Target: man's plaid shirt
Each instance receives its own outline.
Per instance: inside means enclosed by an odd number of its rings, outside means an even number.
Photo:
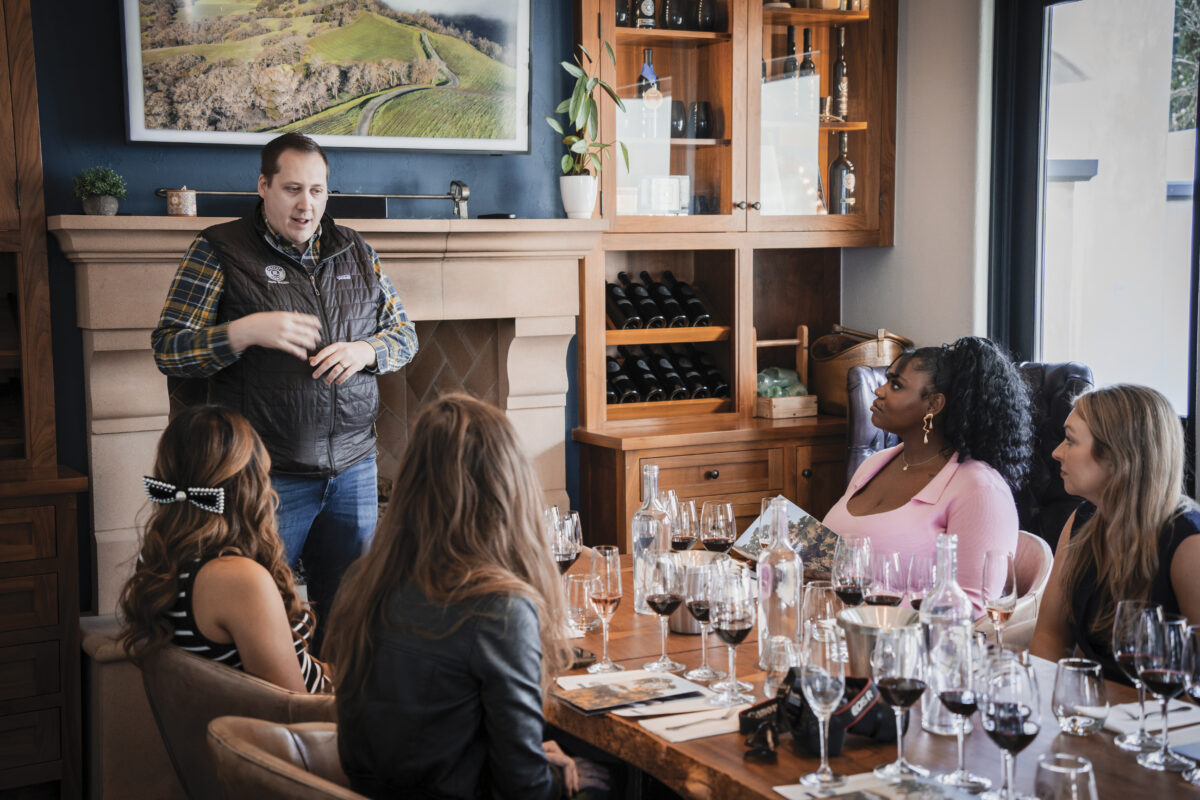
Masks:
[[[173,281],[157,327],[151,337],[157,365],[164,374],[182,377],[207,377],[234,363],[241,356],[231,348],[228,337],[228,323],[216,324],[217,312],[224,281],[223,271],[209,243],[200,233],[194,240],[186,253]],[[367,244],[375,272],[379,280],[378,324],[375,334],[365,340],[376,350],[376,365],[364,371],[380,374],[394,372],[406,364],[416,353],[418,344],[415,330],[389,279],[382,273],[378,254]],[[271,246],[295,257],[311,275],[319,262],[320,227],[303,250],[275,233],[259,211],[267,230],[266,239]]]

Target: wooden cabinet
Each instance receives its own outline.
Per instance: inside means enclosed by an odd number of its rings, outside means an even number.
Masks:
[[[0,792],[39,784],[36,795],[78,796],[81,789],[78,566],[76,494],[87,489],[87,478],[57,464],[45,222],[32,25],[27,0],[0,0],[0,325]]]
[[[757,346],[758,341],[791,339],[801,323],[815,340],[841,319],[841,247],[890,245],[892,241],[896,72],[897,0],[853,0],[853,10],[765,9],[759,0],[716,0],[711,30],[690,19],[680,29],[660,23],[653,29],[617,27],[616,0],[578,0],[578,40],[593,54],[602,54],[604,41],[613,43],[616,63],[597,57],[602,76],[617,88],[627,109],[601,97],[601,139],[623,141],[631,150],[631,170],[615,161],[602,175],[597,214],[610,222],[599,246],[581,262],[579,339],[581,490],[587,540],[626,545],[629,518],[640,502],[640,467],[649,461],[660,465],[660,485],[675,488],[681,497],[728,499],[744,524],[755,516],[763,496],[780,492],[814,514],[823,514],[844,489],[844,419],[760,420],[753,418],[757,371],[769,366],[795,366],[795,351]],[[730,388],[728,396],[658,402],[609,403],[607,394],[610,359],[638,358],[629,348],[650,345],[658,353],[691,348],[717,366]],[[624,273],[635,280],[644,272],[658,282],[668,273],[693,287],[713,318],[709,326],[622,330],[606,311],[606,287]],[[830,168],[843,133],[855,168],[849,213],[828,213]],[[841,38],[850,89],[845,115],[821,116],[820,98],[832,95],[831,77]],[[786,63],[790,27],[801,59],[805,28],[809,33],[812,73],[801,76]],[[663,97],[638,96],[635,77],[650,60]],[[697,114],[710,118],[700,127]]]

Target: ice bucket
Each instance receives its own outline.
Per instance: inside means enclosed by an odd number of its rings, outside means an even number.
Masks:
[[[919,617],[918,613],[911,609],[895,607],[862,605],[858,607],[845,609],[838,614],[837,621],[845,633],[848,659],[846,674],[850,676],[871,678],[872,673],[870,660],[879,631],[907,627],[916,627]]]
[[[668,617],[670,630],[675,633],[692,634],[697,634],[701,632],[700,624],[687,609],[685,603]],[[686,567],[695,566],[728,560],[732,557],[725,553],[720,553],[703,550],[688,550],[680,553],[681,560]],[[686,601],[686,585],[684,593]]]

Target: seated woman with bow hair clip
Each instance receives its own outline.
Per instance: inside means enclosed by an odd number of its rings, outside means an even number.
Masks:
[[[325,666],[309,654],[307,642],[315,622],[310,610],[300,602],[276,527],[276,496],[269,482],[270,459],[258,435],[241,414],[216,406],[198,406],[183,411],[169,423],[158,445],[153,477],[142,478],[152,506],[133,575],[125,586],[120,599],[123,645],[138,660],[169,644],[260,677],[288,690],[314,692],[333,690]]]

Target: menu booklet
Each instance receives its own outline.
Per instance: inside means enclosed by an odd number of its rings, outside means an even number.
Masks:
[[[788,521],[787,545],[801,557],[806,574],[821,573],[829,574],[832,570],[832,562],[837,536],[833,531],[791,501],[787,501]],[[734,553],[752,562],[756,561],[762,547],[763,531],[763,519],[760,515],[735,542],[732,548]]]
[[[613,674],[601,675],[567,676],[559,678],[551,694],[584,714],[599,714],[618,708],[638,703],[654,702],[701,695],[702,686],[672,674],[637,670]]]

